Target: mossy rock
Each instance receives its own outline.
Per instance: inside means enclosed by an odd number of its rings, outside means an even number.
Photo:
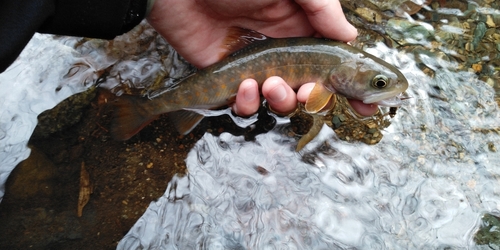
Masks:
[[[486,245],[493,249],[500,249],[500,218],[496,216],[489,214],[485,214],[482,219],[481,226],[474,238],[474,241],[479,245]]]

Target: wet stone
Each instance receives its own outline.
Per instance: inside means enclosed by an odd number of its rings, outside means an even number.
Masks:
[[[348,141],[360,141],[367,144],[372,145],[377,143],[381,140],[383,136],[380,132],[390,124],[385,116],[379,111],[374,115],[370,117],[363,117],[356,114],[355,113],[350,106],[346,98],[339,97],[337,107],[334,111],[339,113],[344,119],[341,126],[334,129],[335,132],[340,139]]]
[[[339,128],[342,124],[342,122],[340,118],[338,117],[340,116],[334,116],[332,119],[333,128],[335,129]]]
[[[482,219],[480,228],[474,237],[474,241],[479,245],[485,245],[492,249],[500,249],[500,218],[491,214],[485,214]]]
[[[56,132],[61,131],[79,122],[82,117],[83,110],[88,107],[93,98],[96,96],[96,88],[91,87],[87,91],[71,96],[52,109],[41,113],[38,117],[38,124],[33,134],[33,138],[45,138]]]
[[[389,126],[388,116],[385,116],[379,111],[374,115],[370,117],[364,117],[355,113],[345,97],[337,95],[337,102],[334,107],[325,114],[309,114],[309,116],[315,116],[328,126],[331,127],[339,138],[346,141],[359,141],[371,145],[378,143],[383,137],[381,130]],[[304,129],[301,131],[309,131],[312,125],[312,121],[308,124],[296,123],[302,120],[300,119],[308,116],[302,111],[294,115],[291,119],[291,123],[292,129],[298,126]]]
[[[497,150],[495,144],[492,142],[488,142],[488,147],[489,151],[493,152],[497,152]]]

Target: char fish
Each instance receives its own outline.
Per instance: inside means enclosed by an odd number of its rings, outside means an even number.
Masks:
[[[402,104],[399,95],[407,89],[408,82],[401,72],[393,66],[374,56],[344,43],[327,39],[306,37],[294,38],[269,38],[257,32],[240,28],[232,28],[228,34],[230,47],[237,50],[216,63],[200,70],[181,80],[172,88],[153,98],[127,95],[120,96],[114,104],[115,112],[111,133],[114,138],[120,140],[128,139],[161,114],[169,113],[179,133],[186,134],[203,119],[203,115],[184,109],[215,109],[230,104],[234,99],[240,83],[245,79],[253,77],[260,85],[270,76],[281,76],[294,90],[307,81],[316,83],[305,105],[305,110],[310,113],[316,113],[324,109],[335,95],[341,95],[347,98],[360,100],[368,104],[396,107]]]

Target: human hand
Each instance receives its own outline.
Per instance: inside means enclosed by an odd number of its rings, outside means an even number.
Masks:
[[[272,37],[322,36],[343,41],[352,41],[357,35],[357,31],[345,18],[338,0],[289,0],[283,1],[275,0],[156,0],[147,21],[173,46],[180,55],[196,66],[202,68],[212,64],[219,60],[220,54],[225,52],[223,46],[224,40],[230,27],[242,27],[255,30]],[[295,110],[298,101],[305,102],[312,88],[304,86],[300,88],[297,95],[280,77],[271,77],[265,81],[262,87],[262,92],[272,109],[283,114]],[[239,89],[233,109],[237,114],[245,116],[255,113],[260,105],[259,90],[257,84],[254,80],[249,79],[242,82]],[[367,114],[365,104],[358,109],[353,105],[360,115]]]

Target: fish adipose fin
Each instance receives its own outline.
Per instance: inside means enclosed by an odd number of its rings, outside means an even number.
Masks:
[[[158,117],[158,115],[153,115],[145,108],[149,100],[150,99],[134,96],[123,95],[123,96],[118,97],[116,101],[112,103],[114,110],[114,115],[110,132],[112,136],[115,140],[127,140],[139,132],[139,131]]]
[[[220,54],[220,60],[235,52],[251,44],[256,42],[265,40],[270,38],[265,35],[253,30],[248,29],[239,27],[229,27],[228,32],[223,44],[223,48],[227,51]]]
[[[179,133],[183,135],[187,134],[198,125],[200,121],[204,118],[204,116],[193,111],[182,110],[178,110],[180,111],[171,112],[168,114],[176,129]]]
[[[332,100],[333,93],[329,90],[321,83],[316,83],[307,100],[305,106],[306,111],[310,113],[317,113],[330,103],[331,98]]]

